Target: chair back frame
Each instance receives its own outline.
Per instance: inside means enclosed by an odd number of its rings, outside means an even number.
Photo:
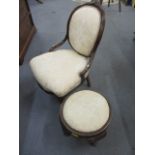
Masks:
[[[91,50],[90,52],[90,56],[86,56],[82,54],[81,55],[85,56],[86,57],[90,57],[94,54],[92,53],[95,53],[99,43],[102,37],[103,31],[104,31],[105,21],[105,16],[104,12],[101,7],[97,2],[92,2],[94,3],[88,3],[81,5],[77,7],[72,11],[68,20],[67,27],[67,38],[69,43],[72,48],[73,49],[80,54],[74,47],[72,45],[69,38],[69,28],[71,19],[73,15],[76,11],[82,7],[87,6],[92,6],[94,7],[99,11],[101,18],[99,30],[97,35],[96,40],[94,44],[94,46]]]
[[[100,2],[95,0],[95,1],[87,3],[80,5],[73,10],[70,15],[67,23],[67,28],[65,36],[63,40],[56,44],[52,46],[49,50],[49,52],[55,51],[54,50],[62,45],[68,40],[68,42],[72,49],[73,49],[80,54],[80,53],[73,48],[70,42],[69,37],[69,26],[71,18],[75,11],[81,8],[82,7],[87,6],[91,6],[97,8],[100,13],[101,17],[100,26],[97,37],[96,36],[96,40],[94,46],[91,50],[88,63],[87,64],[83,71],[80,74],[81,80],[81,84],[80,82],[79,87],[84,81],[87,78],[86,75],[90,69],[91,66],[94,58],[95,56],[96,51],[103,34],[105,25],[105,14],[104,10],[103,10],[101,5]],[[77,87],[74,89],[65,96],[65,97],[72,93]],[[89,56],[84,56],[87,57]]]

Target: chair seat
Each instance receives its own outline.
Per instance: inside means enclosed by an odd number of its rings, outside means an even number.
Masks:
[[[93,91],[88,90],[84,90],[75,93],[68,97],[64,103],[63,102],[62,114],[63,119],[65,122],[70,128],[75,130],[79,132],[89,133],[91,132],[95,132],[99,130],[104,127],[105,127],[105,125],[108,121],[110,117],[110,110],[109,105],[106,99],[101,95],[100,94]]]
[[[74,51],[69,49],[60,49],[52,52],[48,52],[38,56],[34,57],[30,62],[30,66],[35,77],[38,82],[46,91],[51,92],[52,92],[59,97],[63,97],[73,89],[79,85],[81,81],[80,74],[81,71],[85,68],[88,61],[88,58],[84,57],[85,56],[80,55]]]

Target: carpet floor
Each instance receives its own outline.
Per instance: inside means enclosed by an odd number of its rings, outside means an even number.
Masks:
[[[108,129],[108,133],[106,137],[98,142],[95,147],[90,146],[87,142],[64,136],[60,124],[58,115],[60,102],[56,96],[47,94],[39,88],[33,76],[29,66],[30,59],[39,54],[47,51],[51,45],[61,40],[65,35],[67,20],[72,9],[78,5],[77,3],[70,0],[44,0],[44,4],[40,4],[33,0],[29,0],[29,3],[33,18],[37,31],[28,49],[23,65],[19,67],[20,73],[19,72],[20,82],[20,102],[19,106],[20,110],[20,155],[134,155],[135,149],[135,145],[134,140],[135,136],[134,132],[135,128],[135,45],[133,39],[134,35],[135,15],[134,9],[131,7],[122,5],[122,13],[118,12],[118,5],[111,5],[111,7],[103,6],[106,14],[106,21],[105,30],[94,61],[90,74],[92,85],[91,89],[99,92],[108,98],[112,108],[112,120]],[[88,88],[85,82],[79,89],[80,90]],[[65,44],[64,47],[67,48],[69,44]]]

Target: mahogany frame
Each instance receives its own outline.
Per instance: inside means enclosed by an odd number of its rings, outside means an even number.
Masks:
[[[89,143],[93,145],[100,139],[105,137],[107,133],[106,130],[108,127],[110,123],[111,119],[111,113],[112,115],[111,109],[111,105],[110,105],[108,100],[106,99],[108,98],[105,98],[107,101],[109,108],[109,117],[106,123],[99,129],[93,132],[81,132],[70,127],[65,120],[63,116],[63,111],[64,105],[67,100],[69,97],[69,96],[65,98],[60,106],[59,115],[60,122],[65,135],[68,136],[72,135],[73,136],[78,138],[82,138],[88,140]]]
[[[83,138],[88,140],[88,142],[92,145],[94,145],[96,141],[105,136],[106,136],[106,130],[109,125],[111,118],[111,108],[109,102],[108,102],[110,113],[109,112],[109,117],[106,123],[103,127],[98,130],[94,132],[84,133],[86,132],[80,132],[73,129],[69,126],[68,126],[63,117],[62,111],[64,106],[65,102],[68,98],[73,92],[76,89],[86,80],[89,87],[91,85],[90,82],[89,76],[85,77],[85,75],[89,70],[91,67],[93,60],[95,56],[96,51],[100,41],[101,40],[105,25],[105,13],[101,6],[101,1],[103,0],[96,1],[98,0],[93,0],[93,2],[87,3],[86,3],[75,8],[71,13],[68,20],[67,26],[67,30],[64,38],[63,39],[63,40],[49,48],[49,52],[53,52],[56,49],[62,45],[68,40],[68,41],[70,45],[79,55],[80,53],[73,48],[70,42],[69,37],[69,26],[71,18],[74,12],[78,9],[84,6],[92,6],[97,8],[101,15],[101,19],[100,26],[96,40],[93,48],[91,49],[90,56],[86,56],[84,57],[89,57],[89,60],[86,66],[82,72],[80,74],[81,79],[81,83],[75,88],[72,90],[66,95],[62,97],[60,97],[58,98],[62,101],[63,100],[62,104],[60,105],[60,109],[59,116],[61,125],[65,135],[69,135],[78,136],[79,138]],[[51,94],[51,92],[47,92],[39,83],[37,84],[46,92]],[[66,98],[65,99],[65,100],[62,99]]]
[[[68,42],[72,49],[73,49],[77,52],[72,46],[69,39],[69,26],[71,18],[75,11],[80,8],[84,6],[92,6],[96,8],[97,8],[101,15],[101,19],[100,26],[96,40],[93,48],[91,49],[90,56],[86,56],[84,55],[82,56],[89,57],[89,60],[86,66],[82,72],[80,74],[81,80],[81,84],[80,82],[79,86],[85,81],[83,80],[87,80],[87,85],[89,86],[91,85],[89,77],[89,74],[86,78],[85,75],[89,70],[91,67],[93,60],[95,56],[96,51],[100,41],[101,40],[105,25],[105,13],[101,6],[99,1],[92,1],[94,2],[86,3],[75,8],[71,13],[69,17],[67,25],[67,29],[64,39],[58,43],[54,45],[50,48],[49,49],[49,50],[47,51],[52,52],[56,49],[62,45],[68,40]],[[66,97],[69,94],[75,90],[78,86],[72,90],[66,95],[63,97],[62,98]],[[79,52],[78,54],[80,54]],[[61,98],[60,96],[59,98]]]

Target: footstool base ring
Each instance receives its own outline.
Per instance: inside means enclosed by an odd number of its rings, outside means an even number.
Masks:
[[[110,122],[111,118],[111,108],[109,102],[107,101],[109,108],[109,117],[106,123],[99,129],[95,131],[91,132],[85,132],[79,131],[74,129],[70,126],[68,124],[65,120],[63,115],[63,111],[64,105],[65,104],[67,100],[70,96],[68,96],[62,103],[60,106],[60,113],[59,111],[60,120],[63,127],[64,125],[64,129],[65,127],[70,133],[70,135],[74,135],[72,136],[79,138],[77,137],[86,138],[97,136],[100,135],[104,132],[105,132]]]

